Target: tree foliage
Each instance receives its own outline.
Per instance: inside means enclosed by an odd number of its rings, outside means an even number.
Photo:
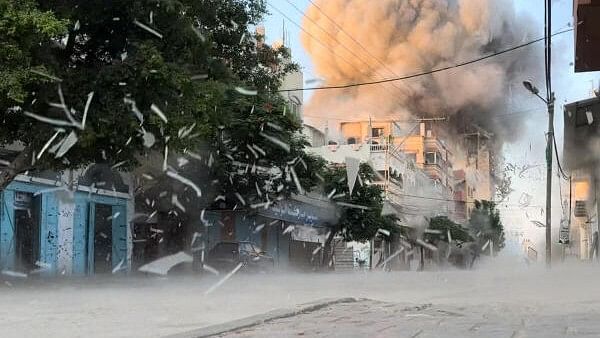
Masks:
[[[469,227],[480,246],[485,245],[486,242],[491,241],[496,252],[501,250],[505,245],[505,237],[503,225],[500,219],[499,211],[497,210],[494,202],[482,200],[484,201],[475,201],[474,208],[469,221]]]
[[[375,181],[375,174],[372,168],[366,163],[360,163],[359,176],[352,192],[350,192],[346,179],[347,175],[345,167],[337,166],[329,167],[324,173],[323,177],[325,182],[324,187],[325,193],[332,193],[341,197],[335,199],[336,202],[340,202],[368,208],[368,211],[362,208],[340,205],[341,209],[341,214],[338,223],[334,227],[333,233],[341,233],[346,241],[356,241],[363,242],[372,239],[377,234],[379,229],[391,232],[390,234],[399,232],[399,228],[395,225],[396,217],[389,215],[381,216],[384,199],[382,187],[371,183]]]
[[[295,117],[285,113],[285,102],[271,91],[280,85],[284,75],[298,67],[290,62],[288,49],[268,47],[249,29],[260,22],[266,11],[262,0],[113,0],[10,1],[0,0],[3,13],[0,23],[0,42],[3,48],[0,54],[0,78],[11,80],[0,83],[0,146],[16,142],[23,146],[20,156],[12,164],[0,184],[1,189],[17,174],[26,170],[77,168],[93,163],[105,163],[126,171],[139,165],[141,159],[153,153],[184,153],[208,146],[205,164],[210,163],[217,176],[219,189],[230,193],[254,191],[264,199],[267,193],[274,191],[272,199],[279,193],[288,194],[302,186],[308,190],[316,178],[310,173],[315,160],[302,152],[304,141],[297,136],[301,126]],[[171,164],[153,163],[163,170],[179,170]],[[272,168],[268,174],[252,170],[260,166]],[[289,171],[292,166],[300,184],[296,184]],[[249,165],[243,174],[239,172],[241,161]]]
[[[458,245],[462,245],[464,243],[473,241],[473,237],[469,234],[468,230],[459,224],[452,221],[446,216],[437,216],[430,219],[429,224],[429,229],[434,230],[441,232],[440,234],[428,234],[427,239],[431,241],[442,240],[449,241],[448,233],[450,233],[451,240],[456,242]]]

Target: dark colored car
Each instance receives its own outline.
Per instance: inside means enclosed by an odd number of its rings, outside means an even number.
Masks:
[[[208,253],[205,263],[213,268],[223,272],[232,270],[240,263],[244,264],[243,269],[253,272],[266,272],[271,271],[274,267],[274,261],[273,257],[269,256],[252,242],[244,241],[232,241],[228,242],[218,242]]]

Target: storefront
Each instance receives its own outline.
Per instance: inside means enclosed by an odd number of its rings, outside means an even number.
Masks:
[[[66,186],[58,186],[55,181],[36,177],[21,176],[0,193],[0,269],[28,274],[53,275],[91,275],[99,273],[125,272],[129,267],[129,232],[127,224],[127,217],[129,197],[126,193],[79,186],[73,191],[69,191]]]

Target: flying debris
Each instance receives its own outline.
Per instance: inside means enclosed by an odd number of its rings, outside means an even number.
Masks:
[[[143,129],[142,128],[143,136],[142,134],[143,140],[143,145],[148,148],[152,147],[155,143],[156,139],[154,135],[154,134]]]
[[[171,203],[181,210],[181,211],[185,213],[186,212],[186,208],[180,203],[178,199],[178,195],[176,194],[172,194]]]
[[[163,113],[157,105],[153,104],[151,106],[151,110],[157,115],[166,123],[168,123],[168,120],[164,113]]]
[[[203,269],[216,275],[219,275],[219,271],[212,267],[207,264],[203,264],[202,267]]]
[[[42,148],[38,154],[37,154],[36,158],[39,160],[44,153],[56,138],[59,134],[65,131],[64,129],[60,128],[61,129],[57,129],[57,131],[53,135],[46,143]]]
[[[224,283],[240,269],[243,267],[243,263],[239,263],[237,266],[222,279],[214,285],[207,290],[204,294],[205,295],[207,295],[211,293],[219,287]]]
[[[140,122],[140,125],[144,123],[144,119],[143,115],[139,109],[138,109],[135,101],[129,98],[125,97],[124,99],[124,103],[130,105],[130,108],[136,117]]]
[[[195,191],[197,196],[201,198],[202,194],[200,188],[194,183],[190,180],[170,170],[166,172],[167,176],[168,176],[179,181],[184,184],[190,187]]]
[[[290,152],[290,145],[286,143],[275,137],[269,135],[262,132],[259,133],[259,134],[266,139],[285,150],[286,152]]]
[[[436,251],[438,250],[437,247],[433,246],[433,245],[422,240],[421,239],[417,239],[416,242],[420,245],[432,251]]]
[[[173,267],[179,264],[184,263],[193,263],[193,257],[186,253],[182,251],[175,254],[163,257],[145,265],[139,268],[138,271],[161,275],[167,275],[168,271]]]
[[[320,246],[316,247],[312,252],[313,257],[315,255],[321,250],[322,246]]]
[[[63,156],[77,143],[78,139],[77,135],[74,131],[70,131],[72,132],[61,142],[61,145],[55,155],[55,158],[59,158]]]
[[[48,74],[35,69],[30,69],[29,71],[32,73],[48,78],[56,82],[62,82],[62,79],[59,78]]]
[[[257,226],[256,225],[255,231],[254,229],[253,233],[256,233],[254,234],[258,233],[264,228],[265,224],[261,224]]]
[[[257,95],[257,91],[255,90],[246,89],[241,87],[236,87],[235,90],[239,93],[245,95],[254,96],[252,95]]]
[[[71,122],[67,121],[50,118],[39,115],[26,111],[24,111],[24,114],[28,116],[38,120],[45,123],[60,126],[70,126],[74,125]]]
[[[337,202],[335,203],[341,206],[345,206],[345,207],[361,209],[366,210],[370,210],[370,207],[348,203],[342,202]],[[334,197],[335,199],[335,196]]]
[[[404,251],[404,249],[406,248],[402,247],[401,248],[385,259],[384,261],[377,265],[378,266],[385,266],[387,262],[394,258]]]
[[[94,95],[94,93],[93,91],[89,93],[88,96],[84,110],[84,111],[81,123],[81,129],[83,130],[85,127],[86,122],[89,109],[91,103]]]
[[[11,277],[20,278],[27,278],[27,274],[20,272],[9,270],[2,270],[1,273],[3,275]]]
[[[146,25],[142,23],[136,19],[135,21],[134,19],[134,24],[143,29],[156,36],[161,39],[163,38],[163,35],[155,30]]]
[[[390,236],[390,231],[388,230],[379,228],[377,231],[377,232],[382,234],[386,236]]]
[[[123,265],[123,264],[125,261],[123,258],[112,270],[112,274],[114,274],[118,272],[124,268]]]
[[[194,81],[195,80],[203,80],[208,78],[208,74],[198,74],[200,75],[195,75],[191,76],[191,78],[190,79]]]
[[[64,185],[62,186],[52,188],[44,189],[37,191],[33,194],[33,196],[37,196],[43,194],[60,191],[68,191],[68,186]]]
[[[204,42],[206,41],[206,37],[201,33],[199,29],[192,25],[191,27],[194,32],[201,41]]]

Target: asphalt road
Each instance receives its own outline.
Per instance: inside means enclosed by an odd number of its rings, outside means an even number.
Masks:
[[[237,274],[208,294],[204,294],[223,276],[200,277],[96,279],[44,282],[12,281],[12,287],[0,282],[0,337],[161,337],[194,330],[279,309],[286,309],[325,298],[355,297],[373,300],[356,307],[346,305],[272,323],[260,328],[266,330],[254,336],[335,336],[338,328],[344,328],[346,335],[359,337],[379,334],[390,337],[433,336],[447,337],[476,336],[484,337],[553,336],[600,336],[596,322],[600,322],[600,265],[595,263],[556,267],[548,272],[542,265],[527,267],[515,261],[493,261],[474,271],[406,272],[279,274],[259,275]],[[430,304],[426,309],[417,311],[403,309]],[[253,336],[252,331],[238,333]]]

